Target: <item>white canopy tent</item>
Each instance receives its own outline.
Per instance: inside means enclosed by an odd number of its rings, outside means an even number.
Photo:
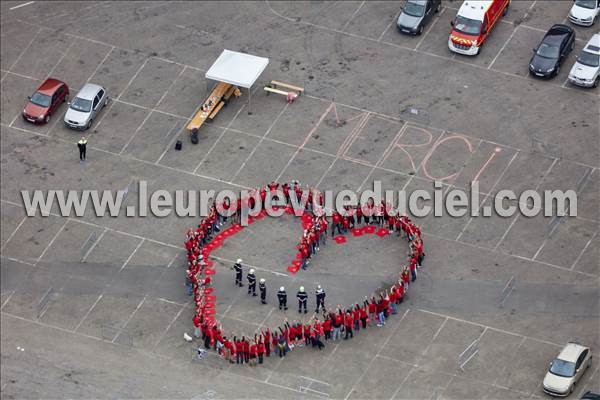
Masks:
[[[248,54],[227,50],[225,48],[221,54],[205,74],[205,78],[227,83],[248,89],[248,111],[250,114],[250,89],[269,63],[269,59]]]

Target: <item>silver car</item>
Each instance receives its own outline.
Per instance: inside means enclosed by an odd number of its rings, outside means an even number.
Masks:
[[[108,102],[108,96],[104,88],[96,84],[86,83],[69,104],[69,108],[66,113],[64,119],[65,125],[70,128],[84,130],[88,129],[102,108],[106,106]]]
[[[569,342],[562,350],[557,357],[550,363],[550,367],[543,381],[543,391],[550,395],[561,397],[565,397],[572,393],[575,385],[592,363],[592,356],[590,348],[574,342]]]

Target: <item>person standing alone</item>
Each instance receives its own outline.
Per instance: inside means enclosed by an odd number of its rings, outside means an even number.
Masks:
[[[85,161],[86,159],[86,150],[87,140],[86,138],[82,136],[78,143],[77,143],[79,150],[80,161]]]

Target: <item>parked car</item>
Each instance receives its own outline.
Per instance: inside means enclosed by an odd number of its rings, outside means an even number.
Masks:
[[[95,84],[87,83],[82,88],[69,104],[69,108],[66,113],[64,119],[65,125],[70,128],[84,130],[89,128],[101,109],[107,105],[108,101],[108,96],[104,88]]]
[[[593,391],[587,391],[582,395],[581,400],[600,400],[600,394],[592,392]]]
[[[590,26],[594,24],[600,12],[600,0],[575,0],[575,3],[570,10],[568,18],[574,24],[584,26]]]
[[[451,24],[453,28],[449,36],[448,43],[449,49],[454,52],[465,55],[477,55],[481,47],[486,40],[500,18],[507,13],[510,4],[510,0],[469,0],[463,2]]]
[[[543,381],[543,389],[548,395],[563,397],[567,396],[573,392],[575,385],[592,363],[592,357],[590,348],[574,342],[569,342],[561,351],[557,357],[550,363],[550,367]]]
[[[600,82],[600,34],[597,33],[593,35],[579,55],[569,74],[568,79],[572,84],[585,87],[597,87]]]
[[[439,12],[441,5],[441,0],[407,0],[403,9],[397,20],[397,27],[400,32],[415,35],[419,35],[423,33],[425,27],[430,21],[435,13]]]
[[[65,82],[52,78],[48,78],[42,83],[34,94],[28,97],[28,102],[25,106],[22,113],[24,119],[33,123],[48,123],[52,115],[60,105],[68,99],[69,93],[69,89]]]
[[[534,54],[531,59],[529,69],[531,74],[538,77],[549,78],[556,76],[559,72],[562,63],[566,57],[573,49],[576,35],[573,29],[567,25],[559,24],[554,24],[545,35],[539,45],[533,49]]]

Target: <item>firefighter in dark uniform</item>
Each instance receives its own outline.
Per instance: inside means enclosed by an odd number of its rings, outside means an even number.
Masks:
[[[282,309],[286,310],[288,309],[287,304],[287,294],[284,287],[282,286],[277,294],[277,295],[279,302],[279,310],[283,310]]]
[[[267,304],[266,301],[266,286],[265,279],[260,279],[259,283],[259,287],[261,302],[263,304]]]
[[[250,269],[247,275],[248,285],[248,295],[252,294],[252,296],[257,296],[256,291],[256,280],[255,271],[254,269]]]
[[[297,293],[298,305],[298,312],[301,313],[303,307],[305,315],[307,312],[307,300],[308,296],[303,286],[302,285]]]
[[[320,308],[322,307],[325,312],[325,305],[324,303],[326,295],[324,290],[322,289],[321,285],[318,285],[316,291],[316,304],[317,302],[316,309],[315,313],[319,313]]]
[[[243,270],[242,265],[242,259],[237,259],[236,263],[232,266],[235,272],[235,285],[241,287],[243,286],[242,279]]]

